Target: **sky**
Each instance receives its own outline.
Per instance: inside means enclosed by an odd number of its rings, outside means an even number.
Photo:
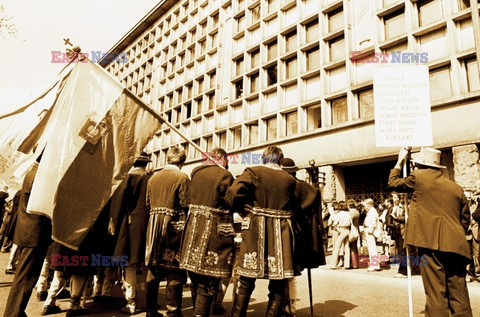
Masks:
[[[4,6],[6,14],[12,17],[18,31],[17,39],[10,36],[0,37],[0,114],[6,113],[21,106],[36,97],[54,81],[58,73],[66,64],[52,63],[52,51],[65,51],[64,38],[69,38],[73,45],[79,45],[83,52],[99,51],[106,52],[161,0],[141,0],[133,2],[129,0],[88,0],[76,1],[54,0],[0,0],[0,4]]]

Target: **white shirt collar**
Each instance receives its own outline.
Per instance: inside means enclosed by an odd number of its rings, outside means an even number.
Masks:
[[[180,168],[176,165],[170,164],[168,164],[164,166],[164,169],[173,170],[181,171],[180,170]]]
[[[270,168],[276,170],[282,170],[282,169],[279,164],[273,163],[268,163],[264,165],[265,167]]]

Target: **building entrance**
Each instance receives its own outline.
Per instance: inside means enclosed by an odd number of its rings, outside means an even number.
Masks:
[[[368,198],[372,198],[376,204],[380,203],[390,196],[390,192],[388,189],[388,178],[390,170],[395,165],[395,161],[389,161],[387,162],[369,164],[365,164],[356,166],[347,166],[343,168],[345,184],[345,189],[346,199],[353,199],[360,202]]]

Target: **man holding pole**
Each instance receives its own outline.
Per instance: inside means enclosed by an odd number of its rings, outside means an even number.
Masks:
[[[405,236],[405,244],[418,247],[419,255],[426,260],[426,264],[419,266],[424,286],[426,297],[425,317],[448,317],[450,312],[453,316],[472,316],[466,280],[466,265],[471,253],[465,236],[471,219],[467,200],[461,187],[444,176],[441,169],[446,168],[440,164],[441,152],[432,148],[426,147],[412,160],[416,168],[412,173],[404,178],[399,177],[409,152],[403,147],[400,151],[397,163],[390,173],[388,184],[391,188],[399,192],[411,192],[412,196]]]

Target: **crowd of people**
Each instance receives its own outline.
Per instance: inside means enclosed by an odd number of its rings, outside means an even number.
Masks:
[[[129,314],[139,313],[137,293],[146,284],[146,314],[152,317],[163,316],[158,311],[159,284],[165,280],[165,304],[168,316],[182,316],[183,289],[189,279],[194,316],[207,316],[227,313],[221,304],[229,283],[234,285],[233,305],[230,315],[234,317],[246,316],[256,279],[269,279],[266,316],[295,316],[296,288],[295,278],[306,268],[316,268],[325,264],[326,250],[332,250],[328,269],[357,269],[365,266],[370,273],[394,264],[399,267],[395,277],[407,277],[408,257],[423,259],[410,264],[411,273],[422,275],[426,297],[426,316],[472,316],[466,282],[478,280],[480,272],[479,261],[480,181],[473,190],[465,190],[442,175],[439,151],[430,148],[422,149],[418,159],[413,160],[415,170],[404,178],[399,177],[408,153],[400,151],[397,164],[391,171],[388,185],[394,192],[377,204],[371,197],[360,202],[352,199],[322,203],[319,188],[296,178],[298,168],[292,159],[283,157],[283,151],[275,146],[266,147],[262,157],[262,165],[247,168],[235,178],[228,170],[228,154],[219,147],[210,153],[213,162],[205,161],[188,175],[182,169],[187,155],[181,146],[172,146],[167,153],[167,165],[152,174],[146,168],[150,160],[146,153],[140,154],[126,178],[106,205],[79,248],[75,249],[51,240],[52,224],[48,217],[26,213],[28,199],[41,155],[26,177],[21,191],[16,194],[4,216],[0,232],[0,240],[4,251],[11,251],[6,273],[15,275],[6,305],[5,316],[23,316],[32,292],[36,289],[37,299],[44,301],[43,316],[61,312],[55,301],[69,283],[70,301],[67,317],[88,314],[85,304],[87,297],[104,304],[109,302],[115,281],[121,281],[125,302],[122,312]],[[54,269],[53,278],[49,283],[49,271]]]
[[[19,195],[13,239],[9,242],[11,255],[6,273],[15,273],[5,310],[5,316],[23,316],[31,294],[35,290],[39,301],[45,301],[41,315],[49,315],[61,312],[55,301],[69,283],[70,303],[66,316],[89,314],[85,304],[87,297],[102,303],[110,301],[112,288],[116,280],[121,280],[125,301],[122,311],[128,314],[135,314],[141,311],[137,305],[138,290],[146,285],[146,316],[163,316],[158,311],[159,283],[166,280],[165,303],[168,316],[182,316],[183,289],[189,278],[194,317],[226,313],[221,303],[227,287],[233,280],[234,298],[231,316],[245,316],[256,279],[270,280],[266,316],[295,316],[296,286],[294,279],[305,268],[315,268],[325,264],[322,230],[319,189],[295,177],[298,170],[293,160],[284,157],[281,148],[271,146],[264,151],[261,165],[248,168],[236,178],[228,171],[228,155],[222,148],[216,148],[210,154],[213,160],[204,162],[189,175],[181,170],[186,159],[185,151],[179,146],[172,146],[167,153],[167,165],[153,174],[147,172],[148,157],[145,152],[137,158],[128,176],[108,202],[78,249],[51,240],[52,224],[48,217],[26,213],[27,202],[41,156],[26,176]],[[54,272],[50,283],[49,274],[53,268]]]
[[[393,264],[398,264],[398,272],[393,276],[399,278],[407,278],[407,272],[406,265],[401,263],[402,256],[406,256],[406,250],[403,244],[403,237],[405,229],[405,209],[398,193],[394,192],[381,203],[376,204],[373,199],[369,198],[359,202],[352,199],[346,201],[335,201],[327,203],[322,213],[326,235],[325,238],[332,243],[327,246],[332,249],[332,260],[328,267],[332,269],[343,268],[347,270],[367,266],[367,272],[380,271],[383,264],[386,268]],[[413,265],[414,274],[419,274],[418,268]],[[415,254],[414,248],[410,248],[411,254]]]

